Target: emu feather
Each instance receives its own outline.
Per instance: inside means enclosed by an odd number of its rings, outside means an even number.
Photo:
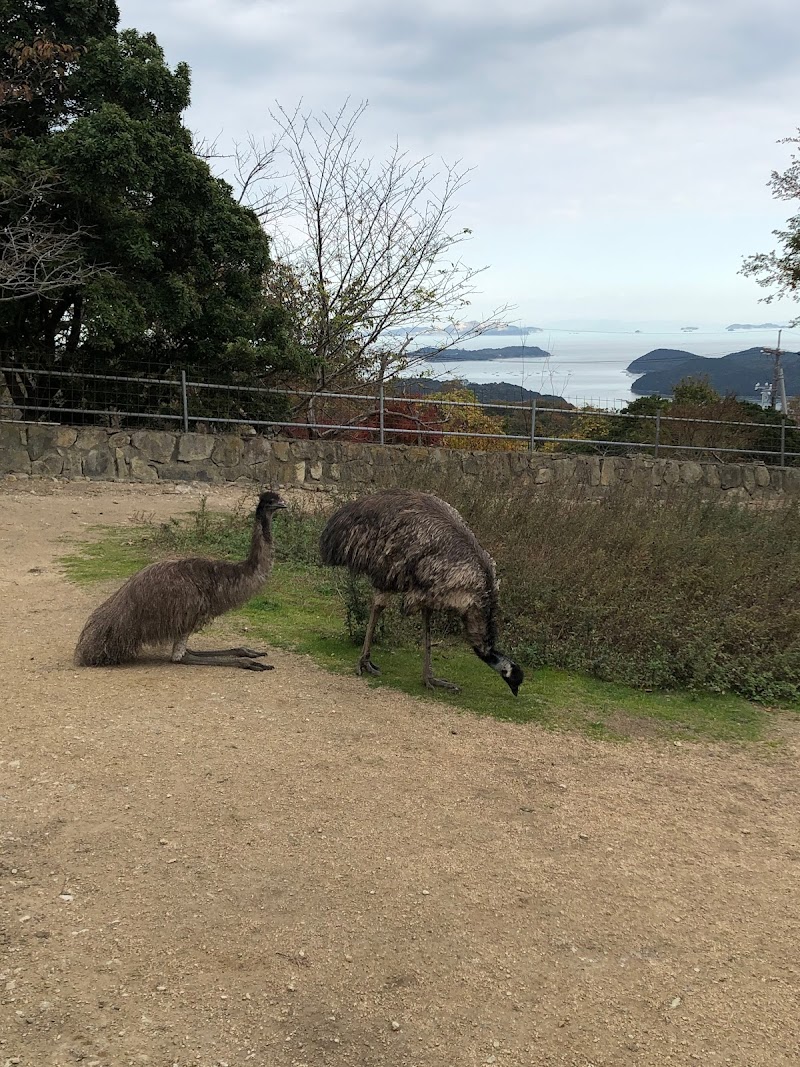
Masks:
[[[435,610],[452,610],[461,617],[466,635],[476,654],[502,676],[516,696],[524,677],[521,668],[498,650],[499,585],[494,562],[454,507],[432,494],[391,488],[348,503],[331,517],[322,533],[320,544],[322,560],[326,565],[347,567],[353,574],[368,576],[376,592],[357,672],[380,673],[369,655],[375,628],[391,594],[401,594],[405,611],[422,611],[425,634],[423,681],[427,687],[458,688],[433,676],[431,669],[430,615]]]
[[[243,605],[261,590],[269,578],[273,562],[272,519],[275,511],[286,506],[278,495],[270,492],[261,494],[256,511],[250,550],[246,560],[235,563],[195,557],[159,562],[146,567],[134,575],[92,613],[82,631],[75,652],[75,663],[80,666],[107,666],[132,662],[146,645],[172,643],[172,661],[185,664],[230,665],[253,670],[270,670],[268,665],[257,662],[264,654],[247,648],[201,651],[187,649],[187,643],[191,635],[225,612]]]

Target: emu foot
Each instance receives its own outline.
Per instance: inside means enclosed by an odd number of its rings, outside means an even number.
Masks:
[[[440,688],[453,693],[459,693],[461,690],[459,686],[449,681],[433,676],[423,676],[423,682],[426,688],[433,689]]]
[[[240,657],[255,659],[263,657],[267,655],[266,651],[255,650],[248,647],[237,647],[232,650],[232,653]]]
[[[376,676],[380,675],[381,671],[371,660],[369,657],[358,660],[356,671],[359,676],[362,676],[365,672],[371,675]]]
[[[269,671],[274,670],[274,666],[258,662],[256,660],[248,658],[242,658],[237,665],[242,669],[257,671]]]

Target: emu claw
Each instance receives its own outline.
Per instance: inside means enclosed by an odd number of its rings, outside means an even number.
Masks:
[[[274,669],[273,665],[266,664],[257,662],[252,659],[245,659],[238,665],[243,669],[258,671],[270,671]]]
[[[365,660],[359,660],[356,670],[358,675],[361,676],[365,672],[371,675],[376,676],[380,675],[380,670],[369,658]]]
[[[430,689],[440,688],[453,693],[460,693],[461,689],[458,685],[440,678],[430,676],[423,678],[424,685]]]

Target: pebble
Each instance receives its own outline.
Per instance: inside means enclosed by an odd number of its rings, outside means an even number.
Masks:
[[[422,895],[430,895],[430,891],[426,889],[423,889],[422,891]]]
[[[396,1032],[400,1030],[400,1024],[398,1021],[394,1020],[391,1023],[391,1029]]]
[[[670,1007],[673,1009],[679,1007],[682,1002],[681,997],[675,997],[672,1001]]]

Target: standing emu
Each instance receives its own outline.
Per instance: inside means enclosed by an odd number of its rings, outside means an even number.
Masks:
[[[256,661],[267,654],[243,647],[229,649],[201,651],[187,649],[190,636],[221,614],[244,604],[263,588],[271,572],[273,561],[272,522],[275,511],[287,506],[275,492],[265,492],[260,496],[256,510],[250,551],[246,560],[236,563],[193,557],[154,563],[135,574],[115,593],[94,611],[84,626],[75,651],[75,663],[80,666],[109,666],[135,660],[143,645],[173,642],[171,661],[185,664],[234,666],[251,670],[272,670],[271,666]]]
[[[376,590],[357,672],[380,673],[369,656],[375,628],[391,593],[402,594],[405,612],[422,611],[424,626],[424,652],[423,681],[428,688],[440,687],[458,692],[454,684],[432,676],[430,617],[434,610],[453,610],[460,615],[467,636],[476,654],[503,677],[516,697],[524,676],[521,668],[498,650],[498,584],[494,563],[457,511],[444,501],[429,493],[390,489],[356,500],[333,514],[323,531],[320,543],[322,562],[331,566],[345,566],[354,574],[367,576]]]

